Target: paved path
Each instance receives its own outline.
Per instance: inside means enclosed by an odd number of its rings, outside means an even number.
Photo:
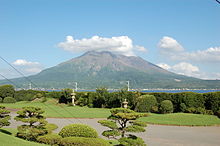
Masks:
[[[147,144],[149,146],[220,146],[220,127],[194,127],[174,126],[170,126],[152,125],[148,125],[147,129],[146,127],[146,131],[147,132],[135,134],[138,136],[142,137]],[[96,122],[101,119],[70,119],[50,118],[46,119],[49,123],[53,123],[57,125],[58,125],[59,128],[55,130],[55,132],[59,132],[62,127],[73,123],[81,123],[89,125],[94,128],[96,129],[100,136],[102,138],[101,133],[107,128],[102,126]],[[16,122],[13,120],[11,120],[11,125],[8,127],[14,128],[18,127],[16,126],[23,124],[20,122]],[[14,117],[15,115],[16,114],[11,115]]]

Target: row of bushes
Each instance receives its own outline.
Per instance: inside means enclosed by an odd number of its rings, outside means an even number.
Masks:
[[[195,113],[216,114],[220,109],[220,92],[202,93],[187,92],[177,93],[153,93],[133,92],[129,92],[124,90],[117,92],[109,92],[105,89],[99,89],[98,91],[94,92],[78,92],[76,95],[76,103],[81,106],[86,106],[100,108],[100,107],[111,108],[121,107],[123,102],[125,98],[126,99],[128,100],[129,107],[133,110],[144,112],[149,112],[164,113],[161,103],[165,100],[168,100],[173,104],[169,107],[172,109],[171,112],[186,112]],[[143,95],[148,95],[148,98],[143,98]]]
[[[90,146],[99,145],[103,146],[107,146],[111,145],[105,140],[100,138],[98,138],[98,134],[95,129],[83,124],[73,124],[66,126],[60,130],[59,134],[50,134],[42,136],[40,136],[37,138],[37,142],[51,145],[55,145],[64,146],[71,145]]]
[[[138,111],[142,111],[144,105],[151,109],[146,109],[147,112],[158,112],[163,113],[161,110],[161,102],[165,100],[170,100],[173,105],[173,112],[186,112],[197,113],[216,114],[220,109],[220,92],[200,93],[189,92],[175,93],[152,93],[134,92],[130,92],[123,90],[116,92],[108,92],[108,90],[104,88],[100,88],[93,92],[76,92],[76,104],[80,106],[85,106],[99,108],[113,108],[122,107],[122,102],[127,99],[130,109]],[[16,100],[11,99],[8,101],[8,98],[5,102],[24,101],[31,101],[37,98],[45,99],[48,98],[54,98],[59,99],[59,103],[71,103],[71,97],[72,89],[65,89],[61,91],[55,91],[51,92],[45,91],[25,90],[15,91],[12,85],[4,85],[0,87],[0,102],[4,102],[3,98],[12,97]],[[151,95],[155,97],[155,98],[148,99],[140,98],[143,95]],[[149,104],[154,106],[150,107],[148,106]],[[141,104],[145,103],[145,105]],[[204,109],[204,111],[201,110]]]
[[[5,97],[3,100],[0,96],[0,103],[15,103],[17,101],[12,97]]]

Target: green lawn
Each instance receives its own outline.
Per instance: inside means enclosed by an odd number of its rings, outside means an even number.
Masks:
[[[37,102],[25,102],[27,101],[18,102],[14,104],[5,104],[1,103],[0,105],[4,106],[8,108],[15,109],[20,109],[23,107],[28,106],[41,107],[44,111],[45,109],[45,116],[48,117],[54,117],[71,118],[75,118],[73,117],[80,118],[105,118],[109,116],[110,114],[110,113],[109,109],[99,108],[93,108],[74,106],[69,106],[62,104],[55,104],[57,103],[53,100],[49,100],[49,101],[45,103]]]
[[[36,102],[18,102],[14,104],[5,104],[1,103],[0,105],[2,105],[8,108],[15,109],[20,109],[25,106],[32,106],[44,108],[46,117],[50,117],[71,118],[107,118],[110,114],[110,113],[109,109],[99,108],[92,108],[75,106],[75,107],[62,104],[58,104],[56,103],[58,102],[53,99],[49,99],[46,103]],[[154,124],[175,125],[196,126],[220,125],[220,119],[215,116],[209,115],[196,114],[178,113],[175,113],[171,114],[152,114],[148,117],[141,118],[140,120],[145,121],[148,123]]]
[[[3,146],[47,146],[45,145],[36,143],[24,140],[16,137],[12,135],[9,135],[10,131],[12,130],[7,131],[6,128],[4,129],[0,129],[0,145]],[[9,134],[5,134],[6,133],[7,133]]]
[[[207,115],[198,114],[180,113],[173,113],[171,114],[151,114],[147,117],[143,117],[139,119],[142,121],[144,121],[148,123],[155,124],[173,125],[186,126],[207,126],[216,125],[220,125],[220,120],[217,116]]]

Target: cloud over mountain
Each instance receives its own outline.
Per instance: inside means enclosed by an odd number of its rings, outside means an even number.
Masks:
[[[28,75],[38,73],[41,71],[42,71],[43,67],[39,62],[34,62],[28,61],[24,59],[18,59],[12,63],[14,65],[25,74]]]
[[[203,50],[199,50],[191,52],[188,52],[185,48],[184,49],[180,43],[179,43],[173,38],[165,36],[159,41],[158,46],[160,49],[160,54],[170,59],[178,61],[187,61],[201,63],[208,63],[219,62],[220,60],[220,47],[211,47],[207,49]]]
[[[135,51],[142,51],[140,52],[146,51],[146,48],[142,47],[144,46],[133,45],[133,43],[131,39],[127,36],[123,36],[107,38],[96,36],[94,36],[90,38],[85,38],[78,40],[79,39],[75,39],[71,36],[67,36],[65,42],[60,42],[58,45],[58,47],[70,52],[77,53],[85,52],[90,51],[109,51],[114,53],[121,54],[128,56],[135,56]]]
[[[179,74],[188,76],[200,78],[200,71],[198,67],[186,62],[181,62],[172,66],[169,65],[165,63],[161,63],[157,64],[159,67],[160,65],[160,67],[173,72]]]

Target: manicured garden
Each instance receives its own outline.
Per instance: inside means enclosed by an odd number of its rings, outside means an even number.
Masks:
[[[148,117],[144,117],[140,118],[140,120],[151,124],[171,125],[184,126],[205,126],[220,125],[220,119],[216,116],[210,115],[196,114],[184,113],[180,113],[162,114],[156,114],[150,113]]]
[[[40,102],[33,102],[23,101],[11,104],[9,103],[6,104],[2,103],[0,105],[2,105],[10,109],[21,109],[22,107],[29,106],[39,107],[46,111],[45,112],[44,115],[47,117],[68,118],[107,118],[110,114],[110,109],[104,108],[92,108],[76,106],[70,106],[63,104],[58,104],[53,100],[55,99],[51,99],[44,103]],[[145,117],[141,118],[141,120],[151,124],[177,125],[192,126],[203,126],[220,125],[220,120],[217,116],[211,115],[196,114],[184,113],[180,113],[160,114],[150,113],[148,117]]]
[[[110,114],[110,109],[115,108],[122,107],[125,99],[128,101],[128,108],[136,112],[151,113],[150,116],[142,119],[148,123],[156,124],[179,125],[199,126],[216,125],[220,125],[220,119],[216,116],[220,117],[220,92],[206,93],[202,94],[190,92],[176,93],[152,93],[130,92],[126,90],[122,90],[117,92],[110,92],[105,88],[100,88],[95,91],[97,92],[75,92],[75,102],[76,106],[73,106],[72,101],[72,89],[64,89],[60,91],[48,92],[49,91],[26,90],[15,91],[14,87],[11,85],[0,86],[0,105],[4,106],[11,111],[21,109],[22,107],[31,106],[41,108],[46,112],[42,114],[47,117],[60,118],[107,118]]]
[[[4,104],[5,103],[0,103],[0,105],[7,107],[5,108],[14,109],[21,109],[22,107],[29,106],[39,107],[43,109],[45,111],[44,115],[47,117],[67,118],[105,118],[109,116],[110,114],[109,109],[99,108],[92,108],[76,106],[70,106],[63,104],[57,104],[57,100],[56,102],[55,99],[51,99],[44,103],[40,102],[35,102],[23,101],[14,103],[10,103]]]

